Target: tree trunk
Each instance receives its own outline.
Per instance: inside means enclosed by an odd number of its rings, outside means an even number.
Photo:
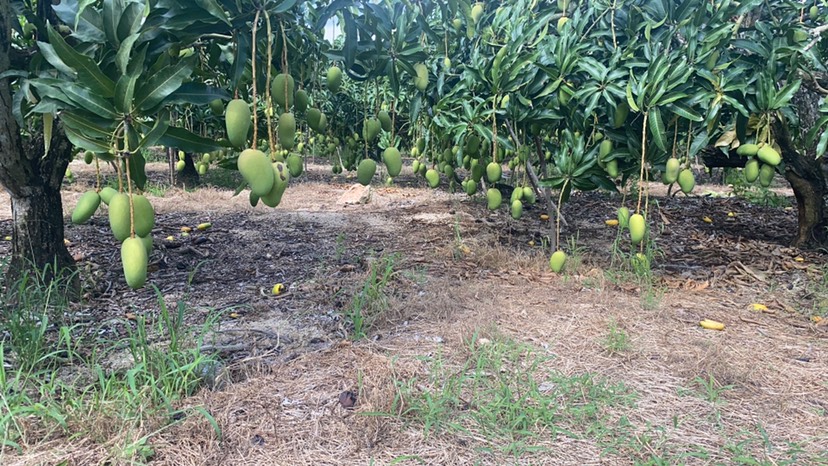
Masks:
[[[181,187],[186,189],[189,188],[193,188],[199,185],[200,181],[200,177],[195,166],[195,163],[191,154],[186,152],[184,161],[185,163],[184,169],[176,173],[176,184]],[[173,152],[177,154],[177,150]],[[176,156],[176,160],[178,160],[177,155]]]
[[[775,139],[781,150],[781,155],[785,165],[784,176],[791,185],[797,202],[798,216],[798,231],[792,241],[793,246],[805,248],[824,247],[828,238],[828,222],[825,215],[826,180],[822,169],[821,158],[816,158],[815,147],[797,147],[793,141],[804,141],[806,132],[812,128],[819,117],[818,105],[820,94],[803,83],[802,87],[792,100],[799,120],[798,134],[795,139],[786,123],[778,119],[774,120],[773,131]]]
[[[37,137],[32,137],[24,143],[20,129],[12,114],[13,103],[9,79],[1,79],[0,84],[0,183],[11,197],[13,218],[12,255],[9,272],[6,278],[12,280],[33,269],[43,271],[49,266],[45,279],[52,279],[60,271],[74,268],[74,262],[64,243],[63,216],[60,188],[71,156],[71,146],[60,125],[59,121],[55,120],[49,152],[45,151],[42,128]],[[7,0],[0,0],[0,74],[10,68],[9,55],[11,48],[11,20],[17,21]]]

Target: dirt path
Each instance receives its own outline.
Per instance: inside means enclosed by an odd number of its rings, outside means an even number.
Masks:
[[[398,187],[374,187],[371,203],[345,206],[340,200],[353,184],[315,168],[308,180],[292,184],[279,208],[250,207],[244,194],[232,199],[227,189],[169,190],[151,198],[158,211],[150,279],[167,303],[183,300],[193,309],[187,320],[197,325],[214,311],[222,311],[221,326],[212,344],[225,349],[226,367],[215,387],[182,402],[181,406],[204,406],[223,430],[219,439],[205,418],[195,416],[153,438],[153,464],[344,464],[742,464],[749,457],[771,464],[828,464],[828,403],[825,398],[828,363],[828,326],[815,324],[811,316],[826,312],[821,287],[824,257],[783,246],[796,218],[793,212],[721,197],[657,198],[650,216],[659,220],[654,279],[642,281],[625,272],[612,248],[629,249],[605,223],[621,200],[594,193],[574,196],[563,212],[569,222],[561,237],[574,239],[566,275],[548,273],[540,209],[529,207],[523,219],[514,222],[505,211],[490,213],[479,200],[425,189],[415,179],[403,176]],[[157,312],[155,290],[128,291],[117,267],[117,245],[107,230],[106,216],[99,215],[88,225],[66,227],[71,250],[89,278],[87,300],[76,311],[87,319],[89,331],[115,336],[124,333],[123,314]],[[394,271],[374,307],[366,339],[347,341],[354,328],[347,316],[372,271],[388,264]],[[50,463],[91,445],[78,441],[75,447],[57,442],[19,458],[22,464]],[[90,171],[72,166],[77,180],[64,196],[67,212],[91,179]],[[697,323],[706,318],[726,323],[724,332],[702,330]],[[211,229],[183,236],[180,227],[212,222]],[[0,202],[0,235],[8,234],[8,208]],[[273,297],[271,287],[282,282],[288,292]],[[767,304],[768,311],[754,311],[753,303]]]

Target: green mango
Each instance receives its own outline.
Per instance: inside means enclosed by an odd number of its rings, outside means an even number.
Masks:
[[[89,220],[94,214],[100,205],[101,199],[100,195],[95,190],[91,190],[84,193],[79,199],[74,210],[73,210],[71,219],[73,224],[82,224]]]
[[[521,216],[523,211],[523,205],[521,201],[519,200],[514,200],[511,204],[511,214],[512,218],[516,220],[520,219]]]
[[[239,148],[244,147],[247,143],[248,134],[251,124],[251,114],[249,106],[244,100],[238,99],[233,99],[228,104],[225,113],[225,122],[228,139],[233,146]]]
[[[359,164],[357,170],[357,178],[360,184],[366,186],[370,184],[372,179],[376,172],[376,164],[373,160],[369,159],[363,159]]]
[[[150,234],[153,227],[154,227],[155,213],[154,209],[148,199],[142,195],[133,195],[132,197],[134,214],[134,228],[136,236],[146,236]]]
[[[486,174],[488,182],[494,183],[500,180],[502,176],[502,169],[501,165],[495,162],[490,162],[486,167]]]
[[[136,237],[125,238],[121,246],[121,257],[124,275],[128,286],[133,289],[139,289],[146,283],[147,273],[148,257],[146,247],[140,238]]]
[[[294,115],[291,113],[284,113],[279,117],[278,128],[278,136],[280,144],[284,149],[292,149],[295,145],[296,121]]]
[[[737,148],[736,153],[741,156],[751,157],[756,155],[759,150],[759,145],[755,144],[742,144]]]
[[[291,178],[299,177],[303,173],[304,165],[302,157],[292,152],[287,158],[286,162]]]
[[[224,113],[224,102],[220,99],[215,99],[210,102],[209,107],[212,114],[216,116],[222,116]]]
[[[281,162],[273,162],[270,168],[274,182],[270,191],[265,195],[260,198],[264,204],[270,207],[276,207],[281,201],[282,197],[288,186],[290,177],[289,170],[285,163]]]
[[[551,270],[556,273],[560,273],[562,271],[567,258],[566,254],[562,250],[558,250],[551,255],[549,263]]]
[[[131,230],[129,196],[124,193],[117,193],[110,198],[109,209],[109,221],[111,230],[118,241],[123,241],[131,235]]]
[[[496,210],[501,206],[502,202],[502,194],[498,189],[494,188],[489,188],[487,191],[487,201],[489,210]]]
[[[678,183],[684,193],[690,193],[693,189],[695,185],[695,179],[693,173],[690,169],[684,169],[679,173],[678,178]]]
[[[270,159],[267,155],[260,151],[255,149],[245,149],[240,155],[237,162],[238,169],[244,179],[250,185],[251,191],[260,197],[267,195],[273,187],[274,181],[273,171]]]
[[[439,186],[440,178],[439,173],[434,168],[426,170],[425,177],[430,188],[435,188]]]
[[[678,178],[679,173],[680,169],[680,163],[678,159],[674,157],[672,157],[667,160],[666,165],[664,176],[664,180],[665,184],[671,184],[675,182]]]
[[[758,160],[754,159],[750,159],[746,164],[743,171],[747,182],[752,183],[759,178],[760,170],[760,164]]]
[[[382,158],[388,172],[389,176],[394,177],[398,176],[400,174],[402,167],[402,160],[400,152],[394,147],[389,147],[384,150]]]
[[[392,128],[392,121],[391,117],[388,112],[383,110],[378,113],[378,119],[381,125],[382,131],[390,132]]]
[[[777,166],[781,161],[781,157],[779,153],[770,145],[767,144],[760,147],[756,154],[757,158],[762,162],[773,167]]]
[[[302,89],[295,92],[295,111],[301,113],[306,111],[308,107],[309,99],[308,95],[306,91]]]
[[[416,75],[414,79],[414,85],[419,91],[423,92],[427,89],[429,82],[429,74],[428,69],[425,64],[420,63],[414,64],[414,68]]]
[[[766,164],[762,164],[760,169],[758,178],[761,186],[766,188],[771,186],[772,181],[775,174],[775,169],[773,166]]]
[[[465,192],[470,196],[474,195],[477,191],[478,184],[477,186],[477,184],[474,180],[470,179],[465,182],[464,188]]]
[[[629,219],[629,224],[630,236],[632,244],[635,245],[639,244],[644,238],[646,231],[646,222],[644,217],[640,214],[633,214]]]
[[[329,91],[333,93],[337,93],[343,81],[343,76],[342,71],[338,66],[333,66],[328,69],[326,77],[326,84]]]
[[[118,191],[111,187],[107,186],[102,188],[99,194],[102,200],[105,204],[109,205],[111,199],[114,195],[118,193]]]

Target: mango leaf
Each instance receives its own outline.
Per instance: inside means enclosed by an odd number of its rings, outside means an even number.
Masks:
[[[664,125],[659,108],[658,107],[652,107],[649,111],[648,115],[650,131],[657,146],[663,151],[667,151],[667,138]]]
[[[124,41],[129,36],[136,33],[140,30],[144,17],[144,2],[130,2],[124,10],[118,22],[117,31],[117,36],[120,41]]]
[[[788,104],[791,99],[794,95],[799,89],[801,85],[801,80],[796,80],[786,84],[784,87],[777,92],[773,100],[771,107],[771,109],[780,109]]]
[[[133,46],[139,37],[139,34],[132,34],[122,41],[115,58],[115,63],[121,74],[126,74]]]
[[[154,126],[149,131],[145,133],[138,146],[137,150],[155,145],[166,132],[169,126],[169,120],[170,114],[166,111],[160,114],[156,120]]]
[[[224,89],[219,88],[200,83],[185,83],[163,100],[164,105],[171,104],[183,104],[187,103],[195,105],[205,105],[216,99],[228,100],[232,99],[232,95]]]
[[[183,81],[189,77],[193,71],[193,64],[192,60],[184,60],[175,65],[169,66],[162,69],[147,80],[135,93],[135,107],[145,111],[152,109],[180,87]]]
[[[137,187],[142,190],[145,188],[147,177],[145,169],[146,161],[140,151],[138,151],[129,155],[124,162],[129,164],[129,169],[130,177]]]
[[[125,8],[125,4],[124,0],[103,0],[102,9],[103,22],[104,32],[108,42],[117,46],[121,45],[117,33],[118,25]]]
[[[37,44],[41,53],[48,63],[60,72],[68,75],[74,79],[77,75],[76,71],[65,64],[60,58],[50,44],[38,41]]]
[[[230,26],[231,24],[224,9],[220,6],[216,0],[196,0],[195,3],[200,7],[206,11],[212,16]]]
[[[107,100],[97,95],[85,88],[73,83],[67,83],[60,87],[68,98],[82,109],[102,117],[115,120],[119,118],[119,114],[113,105]]]
[[[80,80],[97,94],[105,98],[113,97],[114,93],[115,84],[113,80],[106,76],[92,59],[79,53],[67,44],[61,35],[56,32],[49,23],[47,25],[47,31],[49,38],[49,42],[52,46],[57,54],[65,64],[77,71]]]
[[[91,138],[68,126],[64,126],[64,131],[67,137],[72,144],[77,147],[99,153],[107,153],[110,149],[108,143],[100,140]]]
[[[679,102],[674,102],[667,105],[667,109],[674,114],[685,119],[692,121],[699,122],[703,121],[703,117],[693,109],[689,106],[683,103]]]
[[[81,0],[80,5],[78,0],[61,0],[59,4],[52,6],[53,11],[62,22],[68,25],[73,25],[73,36],[83,42],[100,44],[105,42],[105,35],[103,31],[102,19],[99,11],[93,8],[86,8],[90,4],[94,4],[94,1],[86,0]]]
[[[99,124],[88,117],[83,115],[79,115],[71,111],[65,111],[61,113],[60,117],[65,126],[77,131],[90,138],[100,140],[106,140],[111,139],[113,131]]]
[[[173,147],[186,152],[192,152],[199,153],[210,152],[222,148],[216,141],[202,137],[182,128],[174,127],[168,127],[163,136],[158,140],[158,144],[168,147]]]
[[[131,114],[133,109],[132,102],[137,81],[137,77],[124,74],[117,82],[114,100],[116,109],[125,114]]]

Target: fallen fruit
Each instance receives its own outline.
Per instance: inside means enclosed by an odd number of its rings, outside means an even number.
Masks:
[[[713,223],[713,220],[709,217],[706,216],[701,219],[706,223],[711,224]]]
[[[699,322],[700,326],[706,329],[713,330],[722,330],[725,328],[725,324],[712,320],[705,319]]]
[[[283,284],[282,283],[278,283],[272,287],[272,294],[275,295],[279,295],[283,292],[285,288]]]
[[[563,269],[567,256],[563,251],[559,250],[551,255],[549,263],[550,267],[553,272],[558,273]]]
[[[606,220],[605,223],[608,226],[615,227],[619,225],[619,221],[616,219],[608,219],[610,220]]]
[[[758,303],[753,303],[752,305],[752,309],[757,312],[766,312],[768,311],[768,307],[766,305]]]
[[[206,230],[212,226],[212,224],[208,222],[204,222],[206,223],[202,223],[197,226],[197,229],[201,231],[205,231]]]

